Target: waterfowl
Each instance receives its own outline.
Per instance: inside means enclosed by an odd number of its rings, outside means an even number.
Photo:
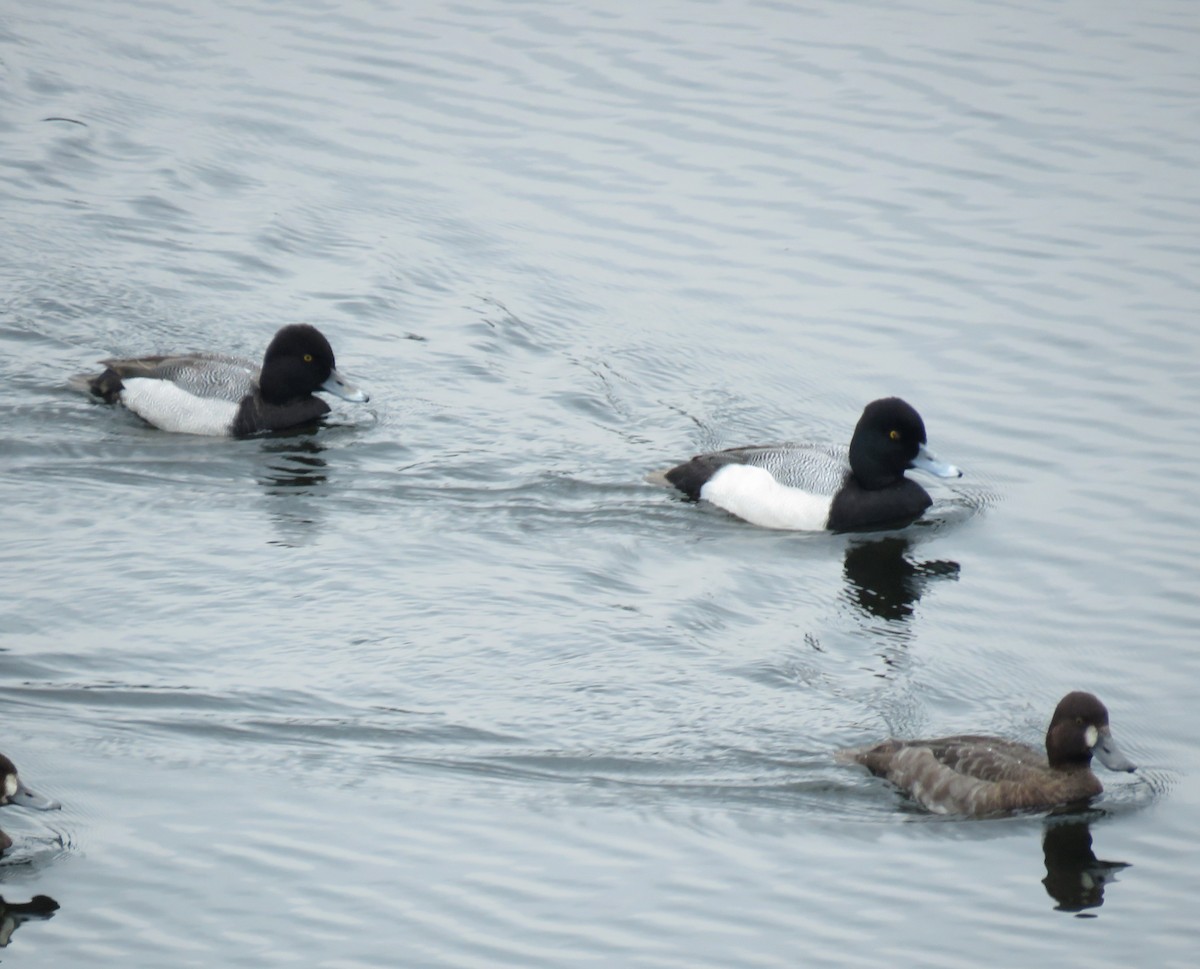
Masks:
[[[866,406],[854,430],[848,452],[809,443],[741,447],[698,455],[652,479],[675,487],[694,502],[703,499],[755,525],[779,529],[848,531],[905,525],[916,519],[933,503],[926,490],[905,476],[906,469],[919,469],[944,478],[961,477],[961,470],[938,460],[928,449],[925,425],[916,409],[898,397],[875,400]]]
[[[5,947],[10,943],[12,935],[19,926],[27,920],[47,920],[61,907],[54,899],[45,895],[36,895],[27,903],[10,902],[0,895],[0,948]]]
[[[313,422],[331,410],[327,402],[312,395],[322,390],[352,402],[368,402],[368,394],[346,381],[336,369],[333,351],[326,337],[312,325],[295,324],[282,327],[268,345],[260,367],[251,360],[218,353],[186,353],[100,361],[106,369],[98,375],[78,375],[70,385],[112,404],[120,404],[154,426],[166,431],[204,435],[242,436],[267,431],[277,431]]]
[[[0,753],[0,806],[19,806],[39,810],[53,810],[62,807],[59,803],[32,791],[23,784],[18,776],[17,769],[11,760]],[[12,841],[4,832],[0,830],[0,853],[12,845]]]
[[[978,817],[1068,805],[1085,801],[1101,793],[1104,787],[1090,768],[1093,754],[1110,770],[1132,772],[1137,768],[1120,752],[1110,731],[1108,711],[1102,702],[1090,693],[1078,691],[1067,694],[1057,705],[1046,734],[1045,754],[1027,745],[997,737],[966,735],[926,740],[891,740],[869,747],[838,751],[837,760],[857,763],[889,781],[927,810],[941,814],[959,814]]]

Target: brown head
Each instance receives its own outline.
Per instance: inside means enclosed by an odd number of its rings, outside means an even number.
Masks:
[[[0,806],[10,805],[42,810],[53,810],[62,807],[59,803],[36,793],[25,787],[18,776],[16,767],[10,759],[0,753]]]
[[[1110,770],[1131,772],[1137,768],[1119,750],[1111,733],[1108,712],[1103,703],[1091,693],[1076,690],[1064,696],[1055,709],[1046,737],[1046,750],[1050,766],[1058,769],[1089,768],[1093,754]]]

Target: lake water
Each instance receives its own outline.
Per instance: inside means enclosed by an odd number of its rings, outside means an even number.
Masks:
[[[1200,885],[1198,413],[1200,409],[1200,9],[1192,2],[661,2],[158,2],[40,0],[0,14],[0,385],[4,590],[0,632],[1,748],[61,813],[0,813],[15,844],[0,867],[0,895],[10,902],[50,895],[61,909],[0,931],[0,964],[37,967],[730,966],[1193,965],[1200,939],[1191,910]],[[966,470],[960,482],[930,481],[932,513],[903,532],[849,536],[762,531],[644,483],[644,475],[704,449],[793,438],[844,445],[864,403],[894,393],[918,406],[937,454]],[[65,380],[105,356],[212,347],[258,357],[279,324],[316,322],[372,403],[342,404],[318,432],[238,441],[167,435],[66,390]],[[1086,814],[987,821],[929,819],[865,772],[833,763],[831,750],[884,737],[987,731],[1039,743],[1054,703],[1072,688],[1098,693],[1138,774],[1101,773],[1107,791]]]

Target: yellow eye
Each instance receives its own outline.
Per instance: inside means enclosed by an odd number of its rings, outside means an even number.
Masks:
[[[313,362],[313,356],[310,354],[305,354],[303,358],[304,362],[309,363]]]
[[[893,429],[889,433],[889,438],[894,441],[899,440],[901,436],[898,430]]]

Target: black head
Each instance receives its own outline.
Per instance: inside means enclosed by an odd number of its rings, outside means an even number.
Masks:
[[[1094,753],[1109,769],[1131,771],[1135,768],[1118,749],[1111,734],[1108,711],[1102,702],[1091,693],[1076,691],[1065,695],[1055,709],[1046,737],[1047,758],[1051,767],[1088,767]]]
[[[892,397],[874,401],[867,405],[855,428],[849,450],[849,461],[854,477],[862,487],[871,490],[887,487],[902,478],[927,440],[923,420],[915,409],[900,398]]]
[[[319,330],[308,324],[293,324],[281,328],[273,338],[264,355],[260,379],[260,387],[263,399],[269,403],[280,404],[299,398],[308,397],[325,383],[335,369],[335,358],[330,344]]]

